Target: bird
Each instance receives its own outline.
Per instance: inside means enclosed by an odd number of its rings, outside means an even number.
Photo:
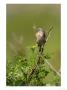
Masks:
[[[43,53],[45,42],[46,44],[46,35],[44,30],[40,27],[38,29],[37,27],[36,36],[36,40],[39,50],[40,53]]]

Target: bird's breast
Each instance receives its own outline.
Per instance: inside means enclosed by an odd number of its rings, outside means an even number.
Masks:
[[[40,31],[36,33],[36,35],[37,41],[41,40],[43,36],[43,32]]]

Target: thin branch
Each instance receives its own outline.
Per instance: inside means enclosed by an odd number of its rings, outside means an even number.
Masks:
[[[55,73],[60,77],[61,77],[60,73],[48,62],[46,58],[45,61]]]
[[[49,63],[47,59],[45,59],[41,54],[38,56],[42,56],[41,57],[48,65],[60,78],[61,76],[61,74]]]
[[[52,70],[60,77],[61,77],[60,73],[49,63],[47,59],[45,59],[45,61]],[[40,56],[44,59],[42,55]]]
[[[45,59],[45,61],[50,67],[54,72],[56,72],[56,74],[60,77],[61,77],[60,73],[56,71],[56,69],[46,60],[48,59]],[[48,35],[46,39],[46,43],[47,41],[48,40],[50,35],[53,28],[54,27],[51,27],[48,33]],[[42,56],[42,58],[43,58],[43,57]]]
[[[52,26],[48,32],[48,35],[46,39],[46,43],[50,35],[53,28]]]

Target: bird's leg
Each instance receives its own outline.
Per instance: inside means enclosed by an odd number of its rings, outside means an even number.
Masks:
[[[44,48],[44,44],[40,46],[39,49],[39,55],[38,64],[43,64],[44,62],[44,60],[42,59]]]
[[[40,51],[38,52],[42,54],[44,49],[44,45],[40,45],[38,46],[39,50]]]
[[[41,55],[40,57],[41,51],[41,45],[38,44],[38,59],[37,64],[41,64],[40,63]]]
[[[42,46],[39,46],[39,52],[42,56],[44,49],[44,45],[40,45]]]
[[[41,45],[37,46],[39,47],[39,54],[41,51]]]
[[[43,63],[42,57],[41,56],[43,55],[44,45],[38,45],[39,53],[38,58],[38,62],[36,63],[40,64]]]
[[[41,54],[43,54],[44,46],[43,44],[41,47]]]

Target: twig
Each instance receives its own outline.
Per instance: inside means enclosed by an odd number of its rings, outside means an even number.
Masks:
[[[56,74],[60,77],[61,77],[60,73],[56,71],[56,69],[46,60],[48,59],[45,59],[45,61],[50,67],[54,72],[56,72]],[[53,28],[54,27],[51,27],[48,33],[48,35],[46,39],[46,43],[50,35]],[[42,58],[43,58],[43,57],[42,56]]]
[[[46,43],[50,35],[53,28],[52,26],[48,32],[48,35],[46,39]]]
[[[60,73],[48,62],[46,58],[45,61],[55,73],[60,77],[61,77]]]
[[[60,73],[48,62],[46,58],[45,61],[54,72],[60,77],[61,77]],[[44,59],[42,55],[41,57]]]

